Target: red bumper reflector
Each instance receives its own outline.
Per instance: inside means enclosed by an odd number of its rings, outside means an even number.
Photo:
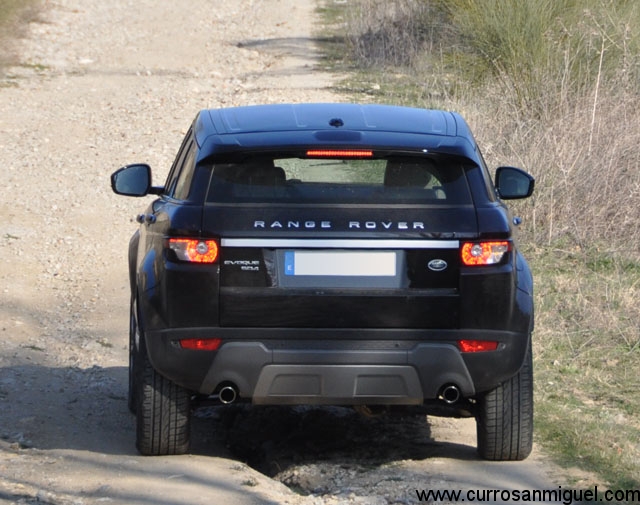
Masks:
[[[496,350],[498,346],[498,341],[468,340],[459,340],[458,345],[461,351],[465,353],[472,353],[479,352],[492,351]]]
[[[214,339],[184,339],[180,340],[180,346],[184,349],[198,350],[209,351],[213,351],[218,350],[222,342],[222,339],[216,338]]]
[[[373,151],[369,150],[308,150],[306,154],[308,157],[319,158],[369,158],[373,156]]]

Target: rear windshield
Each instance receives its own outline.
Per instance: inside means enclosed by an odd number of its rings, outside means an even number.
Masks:
[[[364,203],[387,204],[470,204],[471,199],[463,165],[460,161],[449,159],[433,159],[409,157],[393,157],[382,159],[329,159],[271,158],[260,157],[233,163],[215,163],[211,165],[212,175],[207,201],[225,203],[263,202],[268,203]]]

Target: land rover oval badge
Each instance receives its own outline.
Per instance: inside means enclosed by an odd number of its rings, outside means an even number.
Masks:
[[[436,272],[444,271],[447,267],[448,266],[447,262],[441,259],[434,259],[430,261],[429,260],[428,267],[429,269]]]

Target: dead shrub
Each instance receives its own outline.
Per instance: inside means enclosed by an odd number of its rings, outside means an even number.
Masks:
[[[436,37],[435,32],[443,26],[441,9],[432,3],[421,0],[399,0],[391,2],[384,0],[362,0],[350,4],[347,11],[347,44],[351,57],[359,66],[385,68],[389,66],[403,67],[410,66],[428,50]]]

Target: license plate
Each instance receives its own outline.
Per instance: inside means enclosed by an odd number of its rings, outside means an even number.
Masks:
[[[334,276],[357,277],[396,277],[396,252],[382,251],[285,251],[285,276]]]

